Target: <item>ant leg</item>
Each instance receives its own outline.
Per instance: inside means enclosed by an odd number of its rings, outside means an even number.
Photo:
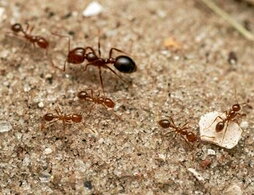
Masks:
[[[111,110],[110,110],[119,120],[123,121],[123,119],[121,117]],[[102,104],[107,111],[109,109],[103,104]]]
[[[221,116],[217,116],[211,124],[212,125],[210,125],[206,128],[204,129],[207,129],[211,127],[215,121],[219,118],[223,121],[224,120]]]
[[[223,134],[222,141],[220,142],[223,142],[228,126],[229,122],[228,120]]]
[[[84,71],[86,71],[88,66],[92,65],[94,64],[89,63],[88,65],[87,63],[84,69]]]
[[[99,57],[101,57],[101,53],[100,46],[101,48],[100,41],[100,35],[98,38],[98,51]]]
[[[123,53],[127,55],[127,53],[119,49],[115,48],[111,48],[109,54],[109,58],[111,58],[114,50],[118,52]]]
[[[50,62],[53,67],[65,72],[66,62],[65,60],[64,66],[65,67],[61,68],[55,65],[51,57],[48,56],[50,55],[47,55]]]
[[[88,117],[91,113],[91,112],[95,106],[95,102],[90,108],[88,113]]]
[[[127,83],[127,81],[125,81],[125,80],[121,78],[122,77],[118,75],[113,69],[106,65],[105,64],[106,68],[107,68],[111,71],[119,78],[124,82]]]
[[[99,66],[99,71],[100,81],[103,93],[104,93],[104,87],[102,77],[101,68]]]

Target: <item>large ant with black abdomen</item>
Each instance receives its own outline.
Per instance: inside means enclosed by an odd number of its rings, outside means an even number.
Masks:
[[[34,45],[37,44],[37,46],[38,46],[43,49],[46,49],[46,53],[47,52],[49,45],[49,43],[44,37],[40,36],[36,36],[31,34],[32,30],[33,32],[34,27],[31,27],[29,30],[29,24],[27,24],[26,30],[24,30],[21,24],[17,23],[16,23],[11,26],[11,28],[12,32],[16,34],[18,33],[22,33],[24,38],[26,39]]]
[[[76,123],[80,123],[82,120],[82,115],[78,114],[63,114],[60,110],[56,109],[55,108],[56,114],[50,113],[45,114],[42,119],[41,126],[41,130],[43,130],[45,126],[45,122],[54,122],[58,120],[62,121],[63,123],[63,129],[65,130],[66,123],[72,122]]]
[[[188,127],[187,126],[188,123],[185,123],[183,126],[179,127],[175,125],[173,118],[169,117],[169,121],[168,119],[163,119],[158,122],[159,125],[163,128],[171,128],[175,131],[173,131],[166,133],[166,135],[172,132],[175,132],[181,135],[188,144],[189,144],[190,141],[192,143],[198,140],[197,136],[192,132],[186,130],[190,128]]]
[[[86,59],[89,63],[85,65],[84,71],[86,71],[88,67],[89,66],[93,66],[98,67],[101,86],[104,93],[104,87],[102,77],[101,68],[105,68],[110,70],[112,72],[122,80],[123,80],[112,68],[107,65],[109,64],[113,64],[116,69],[120,72],[125,73],[132,73],[136,71],[137,69],[136,65],[132,58],[126,55],[120,55],[116,57],[113,57],[113,51],[122,52],[120,53],[125,53],[125,52],[119,49],[115,48],[111,48],[109,52],[109,57],[107,58],[102,58],[101,56],[100,43],[100,39],[98,42],[98,56],[95,51],[92,47],[77,47],[73,49],[70,49],[70,39],[68,36],[60,35],[55,33],[51,33],[53,34],[62,37],[66,37],[69,39],[68,42],[68,54],[66,59],[62,70],[65,71],[66,67],[66,63],[78,64],[82,64]],[[54,67],[56,67],[52,61]]]

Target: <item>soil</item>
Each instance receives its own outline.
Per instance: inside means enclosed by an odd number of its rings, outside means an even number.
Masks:
[[[180,194],[236,194],[235,192],[254,195],[254,113],[253,109],[254,91],[253,79],[254,71],[254,44],[243,37],[231,26],[201,3],[193,0],[128,0],[109,0],[99,1],[104,9],[101,14],[89,17],[82,16],[83,11],[91,1],[46,0],[42,1],[26,0],[1,0],[0,5],[5,11],[0,24],[0,48],[0,120],[11,124],[11,130],[0,133],[0,194]],[[33,34],[44,36],[50,41],[49,55],[58,67],[62,67],[68,50],[67,39],[54,36],[51,32],[71,36],[71,48],[90,46],[96,49],[99,35],[101,39],[102,56],[107,58],[110,48],[115,47],[123,50],[134,59],[137,65],[137,72],[129,74],[120,74],[126,83],[107,70],[103,70],[103,79],[105,87],[105,95],[117,103],[114,109],[106,109],[100,105],[96,105],[89,115],[90,102],[80,102],[76,96],[79,91],[91,88],[97,93],[101,90],[97,67],[90,67],[85,73],[82,69],[84,65],[68,64],[66,72],[54,68],[49,61],[44,50],[32,45],[22,38],[10,34],[10,25],[17,22],[34,26]],[[188,145],[181,135],[174,134],[164,135],[171,130],[158,127],[158,120],[168,116],[173,117],[177,125],[188,122],[191,131],[198,135],[198,122],[201,116],[207,112],[228,110],[235,103],[249,101],[248,105],[243,107],[242,112],[247,115],[239,120],[245,122],[242,138],[237,146],[230,150],[206,143],[200,142]],[[218,5],[226,11],[236,20],[254,31],[254,7],[234,0],[217,1]],[[83,123],[73,123],[64,127],[60,121],[49,124],[42,131],[41,124],[43,114],[54,112],[58,108],[65,114],[79,113],[83,115]],[[236,63],[228,62],[229,52],[234,52],[237,58]],[[1,122],[0,130],[4,128]]]

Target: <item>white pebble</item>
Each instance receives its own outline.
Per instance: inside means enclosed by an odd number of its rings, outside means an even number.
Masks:
[[[231,185],[225,190],[223,194],[226,195],[242,195],[243,193],[241,187],[236,184],[233,184]]]
[[[214,150],[210,149],[208,149],[207,152],[208,155],[216,155],[216,152]]]
[[[242,121],[240,124],[240,127],[244,129],[247,129],[249,125],[250,124],[246,121]]]
[[[188,171],[191,172],[198,181],[203,182],[205,181],[201,174],[194,169],[192,168],[188,168]]]
[[[11,130],[12,129],[12,125],[7,121],[0,121],[0,133],[7,132]]]
[[[38,105],[39,108],[43,108],[44,107],[44,103],[43,102],[39,102]]]
[[[44,150],[44,154],[48,154],[52,153],[52,149],[51,148],[47,148]]]
[[[225,113],[217,112],[211,112],[201,116],[199,123],[200,132],[200,136],[202,141],[206,141],[217,145],[228,149],[232,149],[233,147],[237,145],[237,144],[241,138],[242,130],[238,124],[232,121],[230,121],[227,126],[227,122],[226,121],[224,129],[220,132],[216,132],[216,127],[217,123],[222,120],[221,119],[217,117],[219,116],[224,119],[226,117]]]
[[[0,7],[0,22],[4,21],[6,19],[5,10],[3,7]]]
[[[97,15],[102,12],[103,8],[98,2],[94,1],[90,3],[83,12],[82,14],[86,17],[93,16]]]

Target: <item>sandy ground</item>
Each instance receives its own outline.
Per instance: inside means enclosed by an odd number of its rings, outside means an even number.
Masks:
[[[253,126],[254,116],[251,107],[244,107],[242,111],[248,115],[241,120],[247,122],[242,138],[235,148],[228,150],[206,143],[195,143],[192,148],[179,136],[164,137],[165,130],[158,127],[157,121],[167,115],[173,116],[177,124],[188,122],[194,132],[198,134],[198,123],[200,116],[209,111],[223,111],[229,109],[233,103],[249,101],[253,106],[254,88],[253,82],[254,68],[253,44],[246,40],[229,25],[205,7],[193,0],[117,0],[100,1],[105,11],[98,16],[86,18],[81,15],[90,1],[46,0],[41,1],[27,0],[1,0],[0,6],[5,8],[6,19],[1,22],[0,77],[0,119],[12,125],[12,130],[0,134],[0,194],[178,194],[227,194],[233,194],[239,190],[244,194],[254,194],[254,132]],[[51,35],[51,31],[72,36],[72,46],[91,46],[96,48],[99,28],[101,35],[102,55],[106,57],[111,47],[116,47],[128,52],[137,63],[138,71],[130,75],[120,74],[128,82],[124,83],[108,71],[102,71],[106,94],[117,103],[114,111],[96,105],[90,116],[86,112],[92,104],[79,102],[76,96],[78,91],[89,88],[99,92],[100,88],[97,68],[92,67],[86,72],[81,71],[81,66],[70,65],[65,73],[52,67],[42,51],[29,45],[22,50],[25,41],[5,35],[13,22],[28,23],[35,26],[34,33],[47,37],[51,42],[50,53],[58,66],[62,66],[67,48],[67,41]],[[64,131],[61,122],[54,123],[42,131],[40,128],[41,118],[45,113],[54,111],[58,106],[65,114],[80,113],[85,117],[83,123],[68,125]],[[218,4],[238,21],[247,24],[254,32],[254,7],[228,0]],[[181,45],[177,52],[164,47],[164,40],[171,37]],[[235,51],[238,59],[237,64],[233,66],[228,63],[228,53]],[[201,178],[194,176],[188,169],[193,168],[199,173]],[[116,114],[122,118],[120,121]]]

